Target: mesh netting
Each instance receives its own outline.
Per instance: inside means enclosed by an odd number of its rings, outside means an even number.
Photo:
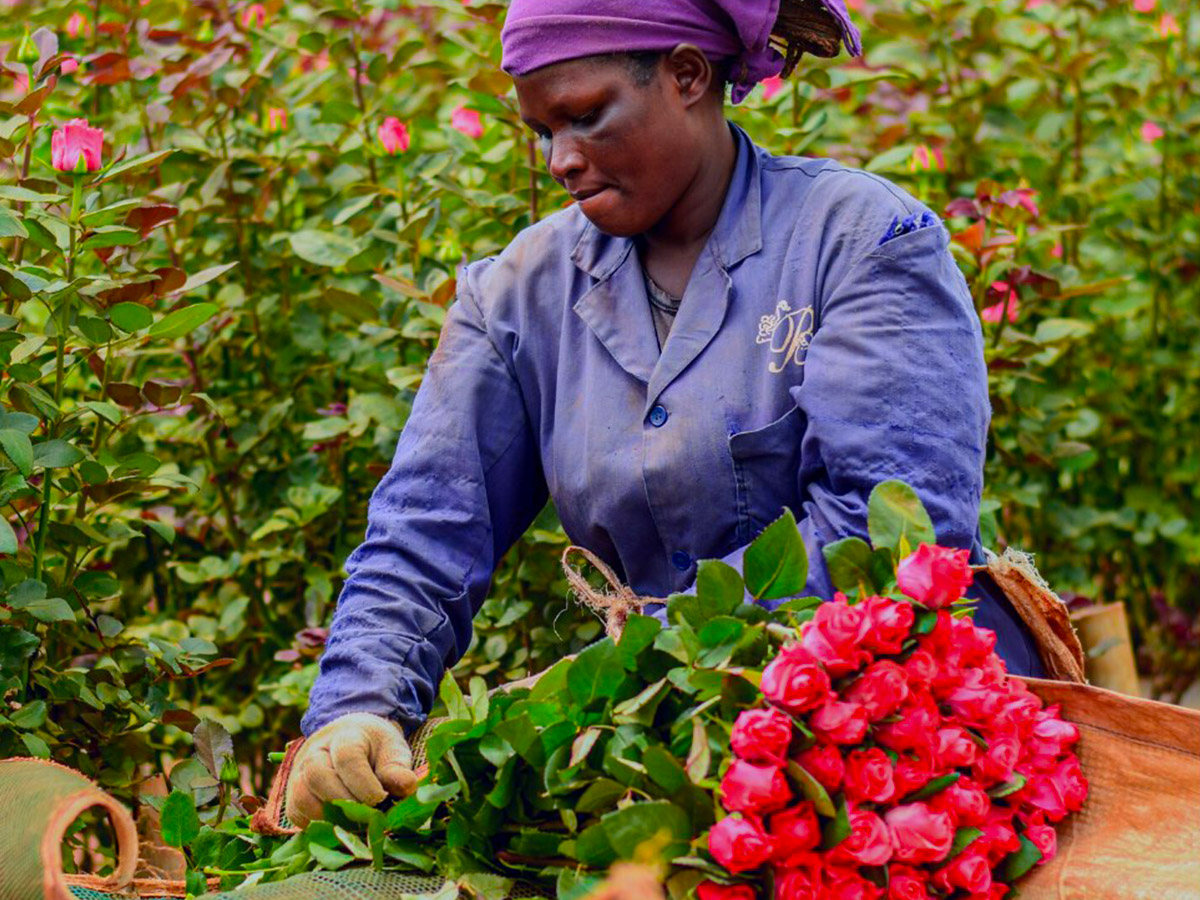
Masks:
[[[81,900],[123,900],[131,896],[124,893],[111,893],[93,889],[77,885],[69,885],[68,887],[71,897]]]
[[[337,872],[316,872],[297,875],[280,882],[254,886],[234,891],[205,894],[200,900],[402,900],[407,897],[437,894],[448,883],[439,876],[416,876],[394,873],[378,872],[368,867]]]

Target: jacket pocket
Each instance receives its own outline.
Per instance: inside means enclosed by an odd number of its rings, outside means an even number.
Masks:
[[[730,435],[729,444],[737,491],[738,515],[738,536],[740,544],[748,543],[772,521],[778,517],[787,505],[798,519],[802,514],[800,507],[799,475],[801,459],[801,445],[806,419],[799,407],[793,406],[782,417],[760,428]]]

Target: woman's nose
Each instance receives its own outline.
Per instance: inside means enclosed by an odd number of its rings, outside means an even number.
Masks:
[[[544,144],[544,154],[550,174],[561,183],[586,168],[586,160],[580,151],[575,141],[565,137],[554,137]]]

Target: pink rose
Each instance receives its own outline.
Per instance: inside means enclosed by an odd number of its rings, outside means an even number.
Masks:
[[[758,766],[743,760],[734,760],[724,775],[720,787],[723,807],[732,812],[763,813],[782,809],[792,798],[792,794],[781,769],[771,766]]]
[[[866,801],[881,803],[892,799],[895,794],[892,762],[880,748],[872,748],[864,750],[853,750],[846,756],[845,790],[847,799],[855,803]]]
[[[1005,735],[1001,734],[990,737],[987,751],[977,758],[971,768],[973,777],[982,785],[986,787],[1011,780],[1020,755],[1020,743],[1014,735]]]
[[[945,858],[953,843],[955,830],[953,820],[949,814],[933,810],[925,803],[918,802],[896,807],[886,812],[884,818],[891,833],[897,861],[918,864],[936,862]]]
[[[896,798],[902,798],[924,787],[937,773],[931,758],[927,755],[911,756],[906,754],[900,756],[894,767],[893,776]]]
[[[771,816],[768,822],[767,831],[771,837],[774,849],[772,859],[778,866],[794,866],[796,858],[802,856],[817,847],[821,839],[821,829],[812,801],[802,801],[794,806]]]
[[[66,54],[60,64],[60,71],[62,75],[68,75],[73,74],[78,71],[79,67],[78,59],[68,54]]]
[[[768,700],[793,713],[800,713],[814,708],[824,702],[830,692],[830,678],[812,656],[797,643],[783,648],[764,669],[761,681],[761,691]]]
[[[936,705],[928,695],[924,694],[911,698],[909,703],[899,710],[900,720],[877,725],[873,733],[874,739],[884,746],[895,751],[916,750],[924,751],[931,748],[934,735],[941,722],[941,717]]]
[[[927,607],[936,609],[944,607],[961,598],[973,579],[969,563],[969,551],[949,548],[926,544],[921,544],[916,551],[901,561],[897,569],[897,586],[901,592]]]
[[[934,752],[935,764],[942,768],[951,769],[969,766],[975,761],[978,749],[964,728],[956,725],[938,728]]]
[[[743,760],[756,763],[783,766],[786,762],[788,748],[792,738],[793,723],[788,715],[773,708],[742,711],[735,722],[731,735],[731,746],[734,753]]]
[[[844,693],[845,698],[863,707],[868,718],[872,723],[888,716],[898,708],[909,697],[909,683],[907,674],[898,664],[890,660],[881,660],[870,664]]]
[[[866,649],[882,654],[898,654],[901,650],[904,640],[910,635],[915,615],[911,604],[883,597],[871,596],[859,604],[867,621],[867,631],[863,642]]]
[[[267,111],[266,125],[265,130],[268,133],[274,133],[286,130],[288,121],[288,114],[286,108],[273,107],[269,107]]]
[[[768,77],[761,82],[763,87],[763,100],[768,101],[774,97],[783,88],[784,84],[783,80],[779,75]]]
[[[876,813],[855,807],[851,803],[849,810],[850,833],[845,839],[829,852],[828,857],[831,863],[852,865],[856,863],[871,866],[883,865],[893,856],[893,848],[890,833],[886,824]]]
[[[756,894],[752,886],[743,883],[731,885],[724,885],[711,881],[703,881],[697,887],[698,900],[756,900]]]
[[[709,851],[717,862],[729,871],[736,874],[754,869],[766,862],[772,851],[770,839],[756,819],[729,816],[717,822],[709,832],[708,841]]]
[[[927,888],[928,875],[922,870],[899,864],[891,864],[889,868],[888,900],[929,900]]]
[[[406,151],[411,143],[409,133],[406,126],[396,117],[390,116],[384,119],[377,129],[377,136],[386,153],[390,155]]]
[[[1071,755],[1059,763],[1050,774],[1031,774],[1027,776],[1027,783],[1017,794],[1022,804],[1041,812],[1053,822],[1059,821],[1069,813],[1080,809],[1087,794],[1087,783],[1081,773],[1077,757]]]
[[[1008,855],[1020,849],[1021,844],[1013,823],[1013,811],[1009,808],[997,805],[990,808],[983,824],[979,826],[982,834],[971,847],[985,851],[992,866],[996,865]]]
[[[1025,836],[1042,852],[1042,858],[1037,865],[1042,865],[1054,858],[1056,854],[1056,833],[1053,827],[1046,825],[1029,825],[1025,831]]]
[[[105,134],[102,129],[90,127],[86,118],[77,118],[69,121],[63,126],[52,133],[51,144],[52,165],[57,171],[70,172],[82,171],[91,172],[101,169],[102,146]]]
[[[992,886],[991,867],[986,856],[980,851],[970,847],[955,857],[950,863],[933,874],[932,884],[951,894],[955,889],[960,888],[973,895],[987,894]]]
[[[452,112],[451,119],[452,127],[468,137],[476,139],[482,136],[484,130],[479,112],[464,106],[459,106]]]
[[[826,890],[821,900],[877,900],[882,897],[882,890],[859,874],[855,867],[828,867],[825,873]]]
[[[951,814],[957,826],[978,826],[986,822],[992,806],[991,799],[979,784],[967,777],[963,777],[935,795],[928,801],[931,808]]]
[[[810,715],[809,723],[814,735],[821,741],[838,744],[856,744],[862,741],[868,729],[868,720],[864,708],[856,703],[831,700]]]
[[[825,602],[818,606],[812,620],[804,626],[801,641],[805,649],[822,664],[831,675],[837,676],[853,671],[871,659],[871,654],[862,646],[869,623],[862,609],[856,606],[850,606],[843,594],[837,593],[834,600]]]
[[[835,792],[842,784],[846,767],[838,747],[828,744],[816,744],[798,755],[795,760],[830,793]]]
[[[916,649],[904,663],[904,670],[909,679],[910,686],[915,689],[927,689],[932,683],[938,672],[938,663],[931,653],[923,649]]]

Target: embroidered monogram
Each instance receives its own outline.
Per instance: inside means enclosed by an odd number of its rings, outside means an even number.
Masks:
[[[780,373],[790,361],[801,367],[805,361],[804,357],[811,341],[815,319],[812,307],[807,306],[793,311],[788,301],[780,300],[773,315],[761,316],[755,344],[769,344],[771,352],[779,355],[779,359],[772,361],[767,368],[771,373]]]

